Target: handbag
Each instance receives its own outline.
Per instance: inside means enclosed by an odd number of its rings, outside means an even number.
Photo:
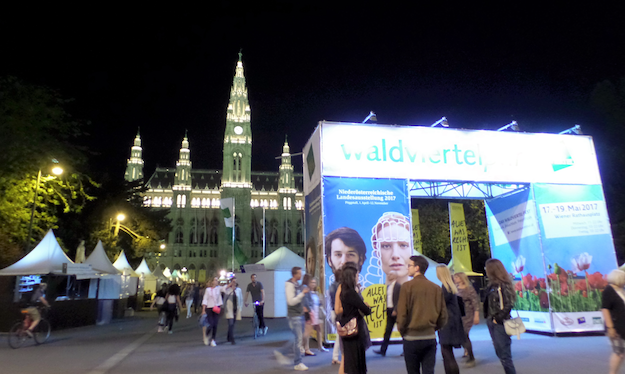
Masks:
[[[212,308],[212,311],[217,314],[220,314],[221,309],[220,306],[216,306]]]
[[[518,340],[520,340],[520,334],[525,333],[526,329],[522,320],[519,315],[517,309],[517,317],[506,320],[504,320],[504,327],[507,335],[511,336],[516,335]],[[500,301],[500,309],[503,310],[503,299],[500,286],[498,290]]]
[[[336,326],[338,335],[343,338],[356,336],[358,333],[358,325],[356,317],[354,317],[348,321],[344,326],[341,326],[339,322],[336,322]]]

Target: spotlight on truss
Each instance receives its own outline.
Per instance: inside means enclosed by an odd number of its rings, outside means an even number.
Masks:
[[[448,128],[449,126],[448,122],[446,118],[447,117],[442,117],[442,118],[431,125],[431,127],[435,127],[440,125],[441,126],[445,128]]]
[[[376,122],[377,122],[376,114],[372,111],[370,111],[370,114],[361,122],[363,123],[367,123],[367,121]]]
[[[512,122],[496,130],[497,131],[502,131],[507,129],[511,129],[513,131],[520,131],[520,129],[517,122],[516,121],[512,121]]]
[[[580,125],[576,125],[572,127],[559,133],[560,134],[574,134],[581,135],[583,134]]]

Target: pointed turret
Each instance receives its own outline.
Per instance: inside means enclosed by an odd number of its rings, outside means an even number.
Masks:
[[[131,157],[127,161],[127,168],[125,174],[125,180],[131,182],[137,180],[143,179],[143,168],[144,162],[142,159],[142,151],[140,133],[138,128],[137,134],[134,140],[134,144],[131,149]]]
[[[294,168],[291,162],[291,158],[290,149],[287,136],[285,134],[285,140],[281,157],[281,164],[279,168],[280,178],[278,188],[279,186],[278,192],[282,198],[283,210],[291,210],[295,201],[295,195],[297,191],[295,188],[295,182],[293,174],[294,172]]]
[[[239,51],[239,59],[236,65],[234,78],[230,93],[230,98],[227,110],[223,154],[223,168],[222,187],[247,187],[251,188],[251,147],[252,143],[251,128],[251,110],[249,105],[248,96],[242,61],[242,53]]]
[[[190,152],[187,132],[185,129],[185,136],[183,139],[181,148],[179,154],[179,159],[176,164],[175,184],[174,189],[181,190],[191,190],[191,169]]]

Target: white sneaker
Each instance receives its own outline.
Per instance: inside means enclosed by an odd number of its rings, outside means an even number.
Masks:
[[[267,335],[266,334],[268,330],[268,328],[266,325],[264,328],[263,335]]]
[[[207,346],[209,345],[208,337],[206,336],[204,336],[203,339],[204,345]]]
[[[294,366],[294,370],[299,371],[307,371],[308,369],[308,367],[302,363],[299,364]]]
[[[276,359],[280,365],[289,365],[291,362],[288,358],[278,351],[276,350],[274,350],[274,354],[276,358]]]
[[[211,345],[212,347],[216,346],[215,340],[211,340],[210,346]]]

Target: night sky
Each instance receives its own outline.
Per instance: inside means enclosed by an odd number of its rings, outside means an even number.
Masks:
[[[516,119],[524,132],[558,132],[578,124],[599,143],[604,123],[590,108],[589,97],[596,83],[608,79],[615,81],[625,74],[625,29],[622,22],[623,10],[615,7],[587,8],[532,6],[522,3],[501,2],[497,7],[476,6],[475,1],[430,8],[420,5],[375,9],[364,4],[326,7],[312,3],[283,1],[254,6],[245,2],[210,2],[210,8],[181,10],[172,8],[128,9],[72,8],[10,13],[3,12],[0,28],[1,46],[0,75],[14,75],[28,82],[58,89],[64,97],[76,99],[67,109],[78,118],[91,121],[85,143],[98,155],[92,158],[92,169],[122,178],[134,135],[140,125],[143,142],[146,176],[150,176],[156,166],[175,166],[184,130],[188,129],[194,168],[221,168],[226,109],[239,50],[243,48],[243,59],[252,113],[253,149],[253,171],[277,171],[284,135],[288,134],[292,152],[300,152],[319,120],[361,122],[372,109],[382,124],[428,125],[446,115],[451,127],[496,129]],[[297,170],[301,170],[301,162],[296,160]]]

